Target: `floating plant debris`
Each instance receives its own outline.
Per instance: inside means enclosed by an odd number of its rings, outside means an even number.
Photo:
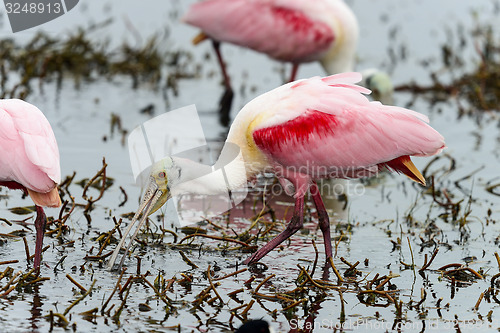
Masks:
[[[44,85],[55,81],[59,90],[65,77],[72,77],[76,88],[80,87],[84,83],[90,83],[100,78],[111,80],[116,76],[127,76],[131,78],[134,90],[145,83],[161,89],[165,92],[171,90],[173,94],[178,94],[177,80],[197,76],[198,67],[191,64],[192,60],[189,53],[181,50],[171,50],[161,51],[161,46],[164,40],[158,36],[153,36],[141,46],[131,46],[126,42],[117,50],[111,47],[108,40],[98,40],[89,36],[105,29],[113,21],[109,20],[102,23],[92,25],[87,28],[80,28],[59,39],[41,31],[36,34],[32,39],[23,45],[18,44],[12,39],[0,39],[0,98],[25,98],[32,93],[34,83],[43,89]],[[145,108],[142,112],[152,112],[153,108]]]
[[[494,31],[492,26],[485,25],[476,19],[476,26],[469,34],[465,33],[461,25],[456,31],[457,38],[449,38],[447,43],[441,47],[441,61],[444,68],[430,74],[432,84],[424,86],[414,83],[400,85],[394,90],[410,92],[415,96],[424,94],[431,99],[431,104],[449,101],[451,96],[456,103],[459,117],[466,115],[475,115],[479,112],[492,111],[500,111],[500,45],[498,33]],[[469,44],[473,44],[476,51],[475,68],[469,71],[465,64],[462,53]],[[458,39],[458,43],[454,43],[454,39]],[[448,79],[442,80],[443,75]]]

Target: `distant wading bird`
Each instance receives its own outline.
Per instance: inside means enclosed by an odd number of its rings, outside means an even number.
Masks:
[[[42,207],[57,207],[61,205],[61,200],[58,192],[57,185],[60,181],[60,167],[58,146],[50,124],[43,114],[37,107],[18,99],[0,100],[0,186],[5,186],[11,189],[18,189],[29,195],[35,203],[36,211],[36,218],[34,223],[36,231],[36,238],[34,267],[39,268],[41,258],[46,217]]]
[[[223,125],[228,125],[233,93],[230,82],[220,50],[220,42],[226,42],[249,48],[265,54],[276,60],[293,63],[290,82],[295,80],[299,64],[307,62],[319,61],[329,75],[353,70],[358,38],[358,24],[354,14],[342,0],[206,0],[192,5],[184,16],[183,21],[202,30],[192,43],[197,44],[206,39],[211,39],[222,71],[226,90],[220,102],[220,120]]]
[[[236,116],[228,134],[228,138],[214,169],[224,168],[225,173],[208,171],[201,177],[194,176],[202,170],[213,167],[177,157],[166,157],[153,165],[148,186],[137,212],[110,260],[108,266],[112,267],[130,229],[142,214],[142,218],[131,240],[130,245],[147,216],[159,209],[170,197],[185,194],[207,194],[225,193],[245,185],[247,181],[260,173],[270,171],[275,173],[286,192],[295,198],[295,206],[292,218],[285,230],[246,260],[246,264],[256,262],[302,227],[304,211],[304,198],[309,190],[318,213],[319,226],[323,233],[326,257],[332,257],[329,219],[315,180],[327,178],[358,178],[376,175],[382,169],[387,168],[406,175],[417,182],[425,186],[425,179],[411,161],[410,156],[429,156],[439,153],[445,146],[443,137],[428,124],[428,117],[414,111],[370,101],[361,93],[371,93],[365,88],[355,85],[361,78],[360,73],[344,73],[323,78],[317,77],[288,83],[256,98],[247,104]],[[231,163],[227,162],[227,147],[239,147],[239,153]]]
[[[388,105],[393,104],[393,100],[394,88],[393,83],[391,79],[388,74],[379,70],[374,68],[369,68],[371,69],[366,69],[361,72],[363,78],[360,84],[366,87],[372,91],[371,96],[373,100],[379,101],[384,104]]]

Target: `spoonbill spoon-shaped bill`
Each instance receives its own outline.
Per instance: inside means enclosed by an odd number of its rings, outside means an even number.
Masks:
[[[148,216],[159,208],[171,197],[189,193],[196,194],[210,194],[227,192],[245,185],[248,180],[263,172],[274,172],[286,192],[295,198],[294,213],[286,229],[244,262],[248,264],[256,262],[302,227],[305,195],[310,192],[318,213],[319,226],[323,233],[326,257],[332,257],[329,219],[315,180],[330,178],[358,178],[376,175],[382,168],[402,173],[418,183],[425,185],[425,179],[411,161],[410,156],[430,156],[438,153],[445,147],[444,138],[428,124],[428,119],[425,115],[406,109],[369,101],[363,94],[368,94],[369,90],[355,84],[361,80],[360,73],[344,73],[323,78],[317,77],[291,82],[259,96],[243,107],[232,123],[226,142],[230,146],[237,145],[241,152],[232,163],[224,166],[225,177],[215,172],[193,180],[189,175],[195,170],[204,167],[195,162],[176,157],[167,157],[157,162],[152,166],[149,184],[138,210],[109,262],[112,267],[129,231],[142,214],[135,235]],[[219,161],[226,155],[224,146]]]
[[[220,110],[222,123],[229,121],[229,113],[233,94],[229,78],[219,46],[221,42],[231,43],[263,53],[279,61],[291,62],[293,66],[290,81],[294,81],[300,63],[319,61],[329,75],[353,70],[359,32],[358,24],[354,14],[342,0],[205,0],[192,5],[184,16],[183,21],[190,25],[200,28],[202,32],[192,41],[196,44],[206,39],[211,39],[223,74],[226,91],[221,100]]]
[[[30,195],[36,207],[36,217],[35,221],[36,237],[34,267],[38,268],[40,266],[46,217],[42,207],[58,207],[62,204],[57,188],[61,178],[59,154],[57,143],[52,128],[43,113],[33,105],[18,99],[2,99],[0,103],[0,186],[5,186],[11,189],[19,189]]]

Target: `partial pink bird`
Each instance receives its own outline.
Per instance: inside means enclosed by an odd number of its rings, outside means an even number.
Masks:
[[[329,75],[353,70],[359,30],[356,17],[343,0],[205,0],[191,6],[183,18],[184,22],[203,30],[193,41],[196,44],[208,38],[212,40],[223,75],[226,89],[220,104],[221,122],[227,125],[233,94],[229,77],[219,47],[219,42],[226,42],[249,48],[265,54],[279,61],[291,62],[293,66],[290,81],[295,80],[299,64],[306,62],[319,61]]]
[[[40,265],[46,217],[42,207],[60,207],[61,201],[57,187],[61,178],[58,146],[52,129],[48,121],[42,112],[33,105],[18,99],[5,99],[0,101],[0,186],[5,186],[11,189],[18,189],[29,195],[35,204],[36,212],[35,226],[36,230],[36,238],[34,267],[38,269]]]
[[[291,82],[253,99],[236,115],[220,157],[213,167],[176,157],[168,157],[152,165],[149,185],[133,220],[110,261],[112,266],[128,232],[139,216],[143,213],[137,232],[147,216],[158,209],[170,198],[187,194],[212,195],[237,190],[246,185],[248,180],[264,172],[275,172],[286,193],[295,197],[295,208],[290,222],[284,231],[245,261],[249,264],[257,261],[300,229],[303,225],[305,195],[310,192],[318,214],[319,226],[323,233],[326,256],[330,258],[332,254],[329,218],[315,180],[330,178],[358,178],[376,175],[382,168],[402,173],[418,183],[425,185],[425,179],[412,162],[409,156],[430,156],[438,153],[445,147],[444,138],[428,124],[428,119],[425,115],[406,109],[369,101],[363,94],[368,94],[369,90],[355,84],[361,80],[361,73],[344,73],[323,78],[319,77]]]

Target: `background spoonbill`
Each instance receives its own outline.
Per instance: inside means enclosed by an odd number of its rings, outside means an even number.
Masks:
[[[375,68],[371,68],[362,71],[362,80],[360,84],[366,87],[372,91],[371,97],[375,100],[387,105],[393,104],[393,100],[394,88],[392,81],[389,75],[385,72],[379,70]]]
[[[358,25],[355,15],[342,0],[206,0],[192,5],[184,16],[183,21],[203,30],[193,41],[194,45],[206,39],[211,39],[222,71],[226,90],[220,102],[220,120],[223,125],[228,126],[233,92],[219,46],[221,42],[227,42],[252,49],[264,53],[276,60],[293,63],[290,81],[294,81],[300,63],[315,61],[319,61],[329,75],[353,70],[358,38]]]
[[[410,156],[428,156],[436,154],[445,147],[444,138],[428,124],[428,118],[420,113],[402,108],[384,105],[379,102],[371,102],[361,93],[370,93],[367,89],[354,84],[362,79],[360,73],[344,73],[323,78],[317,77],[288,83],[256,98],[250,102],[236,115],[220,157],[213,167],[178,157],[166,157],[153,165],[148,186],[137,212],[109,261],[109,267],[112,267],[129,231],[142,213],[142,217],[130,242],[129,247],[148,215],[157,210],[171,197],[186,194],[207,194],[224,193],[246,185],[247,180],[265,171],[271,171],[275,173],[286,193],[295,197],[295,206],[292,218],[285,230],[243,262],[249,264],[257,261],[300,229],[303,224],[305,195],[310,192],[318,214],[319,226],[323,234],[326,257],[332,257],[329,219],[315,180],[327,178],[358,178],[376,175],[382,169],[387,168],[404,174],[420,184],[425,185],[425,179],[411,161]],[[226,156],[234,153],[234,147],[239,148],[235,159]]]
[[[61,205],[61,200],[58,192],[57,185],[60,181],[60,167],[58,146],[50,124],[41,111],[33,105],[18,99],[0,100],[0,186],[5,186],[11,189],[19,189],[30,195],[35,204],[36,210],[36,218],[34,223],[36,231],[36,238],[34,267],[38,268],[40,266],[46,217],[42,207],[57,207]]]

